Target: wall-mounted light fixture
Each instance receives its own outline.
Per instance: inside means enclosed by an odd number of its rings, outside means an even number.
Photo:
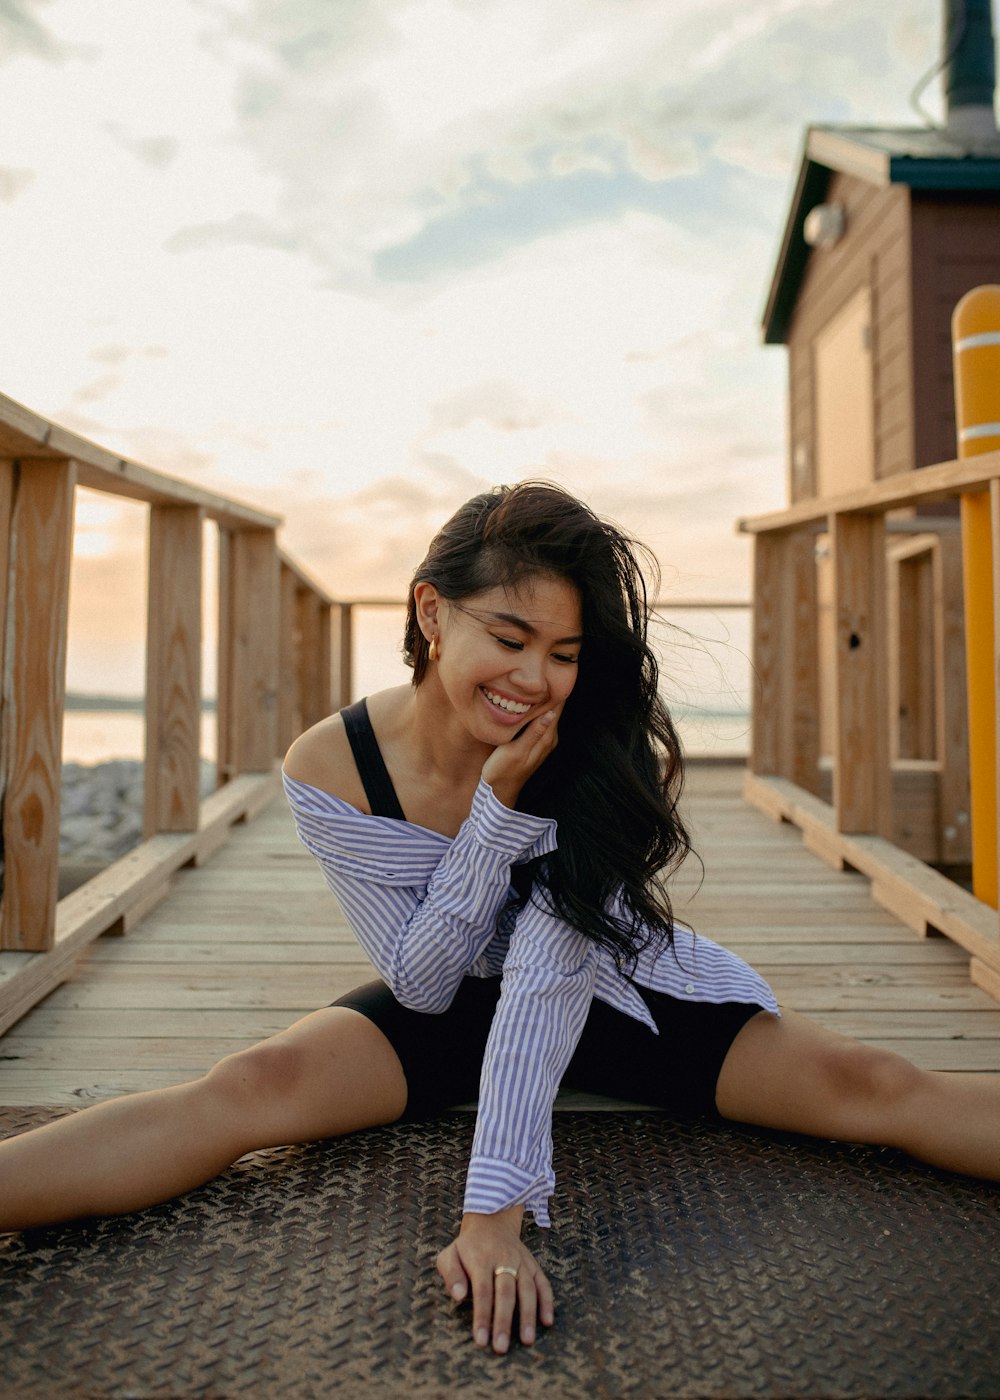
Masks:
[[[808,214],[803,222],[803,236],[807,244],[814,248],[827,249],[833,247],[844,234],[846,226],[846,211],[841,203],[825,204],[816,205]]]

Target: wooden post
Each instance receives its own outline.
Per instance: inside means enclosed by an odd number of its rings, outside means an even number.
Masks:
[[[935,552],[934,607],[935,617],[935,714],[936,728],[935,751],[939,766],[939,807],[941,860],[947,864],[967,864],[971,859],[969,759],[967,728],[966,665],[962,581],[962,548],[959,534],[944,532],[938,535],[938,546]]]
[[[76,467],[69,461],[28,460],[16,466],[5,464],[2,498],[9,522],[9,569],[3,571],[7,583],[5,653],[3,675],[2,756],[4,879],[0,947],[40,952],[53,947],[58,884],[60,791],[68,606]]]
[[[298,581],[293,570],[282,562],[280,569],[279,677],[278,694],[278,750],[282,755],[302,730],[302,700],[299,674],[301,643],[298,633]]]
[[[320,600],[319,605],[318,666],[316,699],[317,709],[317,718],[324,718],[332,712],[332,609],[330,603]]]
[[[888,594],[889,667],[891,728],[893,732],[892,759],[933,759],[937,757],[936,746],[937,721],[936,710],[935,660],[937,655],[934,591],[936,540],[921,536],[890,551]]]
[[[154,506],[150,508],[146,692],[146,735],[144,828],[147,839],[160,832],[197,830],[200,800],[201,639],[203,510],[196,506]]]
[[[755,544],[754,624],[753,658],[756,687],[753,720],[751,767],[755,773],[781,775],[815,793],[818,782],[818,675],[816,629],[817,599],[813,539],[809,530],[758,535]]]
[[[218,598],[216,678],[217,695],[216,712],[216,767],[217,785],[221,787],[235,776],[233,745],[235,741],[231,719],[230,685],[231,681],[232,619],[231,579],[232,559],[232,530],[220,527],[218,531]]]
[[[278,706],[277,702],[279,598],[278,558],[274,530],[246,529],[230,532],[220,548],[220,689],[220,782],[243,773],[271,770],[278,750]]]
[[[302,729],[307,729],[324,717],[328,711],[323,706],[322,685],[323,648],[321,638],[321,619],[320,598],[310,589],[302,588],[299,593],[297,607],[299,624],[300,648],[299,664],[300,669],[301,719]]]
[[[780,533],[756,535],[754,542],[754,598],[752,651],[754,692],[751,738],[751,770],[759,776],[780,775],[781,769],[779,704],[782,656],[782,636],[781,579],[785,537]]]
[[[882,515],[838,514],[830,518],[834,570],[835,668],[834,767],[833,793],[837,830],[846,833],[874,833],[891,840],[892,826],[886,633],[885,532]]]
[[[334,659],[332,689],[332,707],[339,710],[351,703],[353,687],[353,608],[351,603],[340,603],[335,605],[335,620]]]

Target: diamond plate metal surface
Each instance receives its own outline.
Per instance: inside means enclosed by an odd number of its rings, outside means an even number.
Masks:
[[[0,1394],[21,1400],[152,1397],[347,1397],[598,1397],[996,1397],[1000,1390],[1000,1194],[996,1188],[920,1167],[893,1153],[832,1145],[714,1125],[678,1125],[652,1114],[566,1112],[555,1115],[556,1197],[553,1231],[528,1234],[557,1291],[557,1321],[532,1349],[517,1347],[504,1359],[479,1352],[470,1341],[470,1314],[448,1302],[433,1270],[434,1257],[456,1228],[473,1122],[468,1114],[372,1131],[341,1141],[250,1155],[213,1183],[179,1200],[134,1215],[0,1237]],[[42,1110],[0,1110],[0,1131],[12,1132],[53,1115]]]

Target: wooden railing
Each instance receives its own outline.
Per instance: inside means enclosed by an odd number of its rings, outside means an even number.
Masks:
[[[277,545],[279,518],[120,458],[0,396],[0,675],[0,800],[2,804],[3,888],[0,923],[0,1032],[65,979],[85,944],[106,931],[124,931],[167,890],[172,873],[185,864],[201,862],[227,838],[230,827],[270,801],[279,784],[276,762],[296,734],[331,710],[331,598]],[[77,486],[147,503],[149,523],[144,840],[140,846],[64,899],[58,900],[60,778],[74,504]],[[200,801],[201,632],[204,522],[219,530],[218,706],[218,789]]]
[[[1000,561],[1000,451],[887,477],[862,489],[742,521],[741,528],[755,537],[754,606],[755,686],[751,763],[746,788],[747,797],[772,815],[798,823],[809,846],[839,866],[848,865],[871,876],[874,896],[917,931],[942,931],[970,951],[972,979],[1000,1000],[1000,930],[997,912],[930,865],[958,866],[969,859],[969,795],[957,519],[943,510],[937,519],[927,509],[969,493],[988,492],[992,503],[993,558]],[[816,559],[818,536],[825,536],[831,560],[827,600],[822,598]]]

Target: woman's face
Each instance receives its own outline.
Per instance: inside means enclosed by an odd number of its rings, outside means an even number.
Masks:
[[[561,709],[574,687],[583,638],[580,593],[562,577],[541,574],[529,576],[516,586],[492,588],[453,603],[440,598],[438,616],[439,660],[432,664],[451,703],[471,734],[492,746],[508,741],[528,722],[551,709]]]

